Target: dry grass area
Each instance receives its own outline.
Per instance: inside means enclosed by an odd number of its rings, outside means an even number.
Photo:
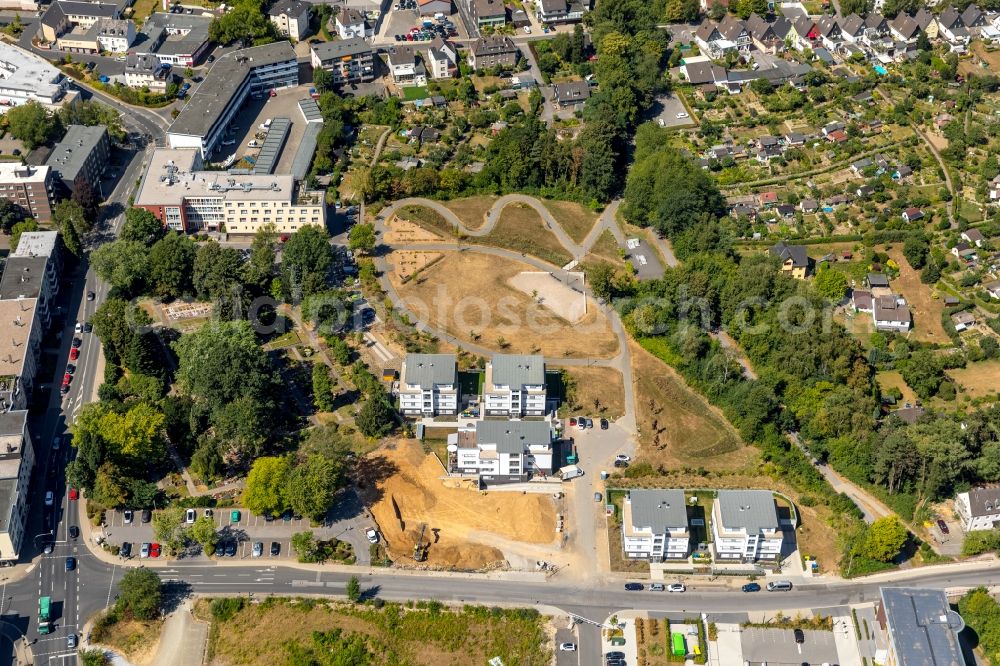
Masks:
[[[623,261],[619,252],[619,246],[610,231],[604,230],[591,247],[585,261],[593,259],[597,259],[610,262],[616,265],[621,265]]]
[[[959,368],[945,371],[949,376],[958,384],[965,395],[973,399],[994,395],[1000,393],[1000,360],[988,360],[969,364],[964,368]]]
[[[163,619],[150,622],[143,622],[132,620],[123,620],[112,625],[108,628],[106,636],[102,637],[102,644],[113,648],[127,657],[130,663],[140,666],[151,664],[157,653],[161,633],[163,626]]]
[[[692,390],[675,370],[630,340],[633,375],[638,378],[636,387],[637,421],[640,433],[639,459],[666,470],[683,467],[700,468],[713,471],[745,469],[756,464],[759,458],[757,450],[743,444],[739,435],[720,412],[701,396]]]
[[[507,285],[510,278],[533,267],[513,261],[471,252],[448,252],[438,261],[405,284],[394,274],[389,274],[398,292],[417,319],[444,330],[461,340],[514,353],[537,353],[552,357],[563,356],[571,358],[610,358],[618,354],[618,342],[605,316],[592,305],[580,321],[572,325],[523,293]]]
[[[469,229],[477,229],[485,225],[487,212],[500,197],[483,195],[459,199],[443,202],[444,205],[458,216]]]
[[[573,240],[580,244],[598,221],[600,215],[582,205],[574,202],[552,200],[544,200],[543,204],[553,217]]]
[[[942,327],[941,316],[944,310],[943,300],[933,298],[931,287],[920,282],[919,272],[913,269],[903,256],[900,248],[895,247],[887,252],[889,257],[899,265],[899,276],[889,284],[892,289],[904,297],[913,316],[913,327],[910,336],[918,341],[948,344],[951,340]]]
[[[876,373],[876,380],[883,391],[893,388],[898,388],[901,392],[903,397],[902,402],[908,402],[912,404],[916,403],[917,397],[913,390],[906,384],[899,371],[883,371]]]
[[[610,419],[618,418],[624,414],[624,391],[621,373],[613,368],[594,366],[585,367],[569,366],[562,368],[557,367],[551,369],[565,370],[575,383],[575,391],[572,402],[566,405],[571,412],[581,411]]]
[[[497,223],[491,232],[480,240],[492,245],[505,248],[526,254],[530,254],[561,267],[573,259],[553,233],[546,229],[543,221],[536,211],[528,205],[513,203],[504,207]]]
[[[444,255],[440,252],[400,251],[393,252],[390,256],[395,275],[402,280],[407,280],[420,271],[428,267]]]
[[[433,613],[425,609],[388,604],[383,608],[311,599],[269,599],[260,603],[247,604],[228,620],[212,622],[208,664],[216,666],[336,663],[349,663],[341,643],[355,637],[362,638],[368,657],[365,664],[435,664],[449,666],[486,663],[495,656],[500,656],[504,664],[542,666],[551,662],[551,635],[554,631],[545,617],[521,617],[515,610],[498,614],[466,612],[446,608]],[[198,617],[211,618],[209,600],[200,600],[196,609]],[[314,632],[334,633],[340,631],[339,639],[318,644]]]
[[[498,541],[515,541],[527,544],[552,544],[555,536],[555,509],[551,495],[496,492],[482,493],[468,489],[458,480],[442,481],[443,470],[433,456],[425,454],[417,440],[400,440],[392,449],[386,448],[371,455],[382,468],[395,470],[391,475],[377,483],[379,498],[371,507],[393,559],[404,564],[411,560],[420,525],[427,524],[425,539],[430,541],[426,564],[436,568],[478,570],[504,563],[504,554],[491,544],[490,534]]]
[[[389,245],[426,242],[438,242],[442,240],[442,236],[412,221],[401,219],[394,214],[386,223],[388,229],[383,236],[383,242]]]

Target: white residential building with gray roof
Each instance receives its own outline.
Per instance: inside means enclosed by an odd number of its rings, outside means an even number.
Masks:
[[[959,614],[951,610],[945,591],[940,589],[895,587],[882,587],[880,591],[880,599],[875,613],[880,630],[886,635],[888,646],[887,659],[877,662],[890,666],[965,666],[965,660],[958,636],[966,625]]]
[[[418,354],[412,353],[407,355],[402,364],[398,388],[401,412],[406,415],[421,416],[432,416],[458,413],[459,389],[456,359],[454,355],[446,354]]]
[[[626,557],[647,559],[655,561],[685,559],[690,551],[690,531],[684,490],[675,489],[632,489],[624,500],[622,518],[623,549]]]
[[[488,416],[501,415],[513,417],[530,416],[540,416],[546,414],[546,389],[544,359],[539,355],[518,355],[496,354],[486,366],[483,390],[484,413]]]
[[[968,491],[956,494],[955,511],[960,518],[964,532],[983,530],[990,530],[1000,525],[1000,487],[990,488],[973,488]]]
[[[462,427],[448,438],[448,472],[477,476],[483,483],[503,483],[523,481],[535,476],[552,474],[552,431],[549,421],[520,421],[484,420]]]
[[[750,563],[761,560],[774,561],[780,558],[783,537],[773,493],[766,490],[720,490],[713,504],[711,525],[716,559],[722,561],[739,561]]]

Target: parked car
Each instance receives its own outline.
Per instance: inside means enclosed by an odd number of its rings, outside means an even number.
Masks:
[[[128,558],[131,556],[132,546],[130,542],[125,542],[120,546],[119,555],[123,558]]]
[[[79,338],[74,338],[72,341],[71,346],[78,349],[82,344],[82,340]]]
[[[564,642],[559,645],[559,650],[565,652],[574,652],[578,649],[575,643],[568,642]]]
[[[947,525],[943,519],[937,519],[937,525],[941,532],[946,535],[950,533],[950,531]]]
[[[601,502],[603,498],[601,493],[599,492],[595,492],[594,495],[594,501],[599,503],[600,502]]]
[[[252,557],[261,557],[263,553],[263,542],[254,542],[252,549]]]
[[[621,460],[615,460],[613,464],[615,468],[626,468],[629,466],[629,462]]]
[[[798,644],[804,643],[805,637],[803,630],[798,628],[793,630],[794,641]]]
[[[141,523],[149,523],[151,520],[151,511],[147,509],[143,509],[141,512]]]
[[[160,544],[154,542],[150,546],[150,557],[157,558],[160,556]]]
[[[752,592],[757,592],[761,590],[761,586],[757,583],[752,582],[742,585],[742,591],[747,593]]]
[[[150,548],[151,544],[147,542],[143,542],[140,547],[140,558],[148,558],[150,555]]]
[[[236,541],[226,541],[225,548],[225,555],[229,557],[235,557],[237,552],[237,545]]]
[[[192,508],[188,508],[185,513],[185,522],[192,525],[195,521],[197,516],[196,510]]]
[[[686,592],[686,586],[682,583],[672,583],[667,586],[667,590],[670,592]]]
[[[76,361],[79,357],[79,353],[80,353],[78,348],[73,348],[70,350],[69,359],[72,361]]]
[[[664,584],[660,583],[651,583],[649,589],[652,591],[665,591],[666,588]]]
[[[79,527],[74,525],[69,527],[68,530],[69,538],[74,539],[78,538],[79,534]]]
[[[607,430],[609,427],[609,423],[607,419],[605,418],[601,418],[600,421],[600,428],[603,430]]]
[[[616,461],[620,461],[628,463],[631,461],[631,457],[625,454],[620,454],[616,455]]]
[[[72,363],[68,363],[66,367],[66,372],[70,375],[75,375],[76,366]]]
[[[74,329],[75,334],[81,334],[83,331],[83,326],[82,322],[76,322]]]
[[[133,522],[134,514],[132,510],[125,510],[123,513],[123,520],[125,524],[129,524]]]
[[[216,545],[214,550],[214,554],[216,557],[220,557],[224,556],[225,552],[225,542],[219,541]]]
[[[373,528],[368,528],[365,533],[370,543],[374,544],[379,542],[379,534],[377,530]]]
[[[626,583],[624,587],[625,591],[640,591],[644,589],[643,584],[639,583],[631,582],[633,583]]]
[[[231,522],[235,523],[239,523],[241,519],[241,512],[238,510],[233,510],[231,513]]]
[[[53,437],[52,446],[52,451],[57,451],[60,449],[62,437],[58,435]]]
[[[677,119],[685,119],[689,117],[689,114],[685,112],[679,112],[675,115]]]
[[[278,556],[280,553],[280,543],[276,541],[272,541],[270,547],[270,556]]]

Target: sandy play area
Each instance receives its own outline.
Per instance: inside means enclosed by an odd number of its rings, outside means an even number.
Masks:
[[[443,239],[438,235],[413,222],[401,219],[394,214],[386,223],[387,229],[383,236],[383,241],[389,245],[426,242],[439,242]]]
[[[441,466],[433,456],[426,455],[417,440],[401,440],[393,451],[384,449],[370,455],[395,468],[396,472],[376,485],[381,498],[371,507],[392,556],[399,564],[416,564],[412,559],[413,547],[421,524],[426,523],[425,539],[430,541],[426,564],[434,567],[473,570],[495,565],[505,560],[504,553],[490,542],[514,541],[539,545],[552,544],[555,540],[555,511],[551,495],[493,492],[481,493],[461,487],[458,480],[445,483]]]
[[[583,288],[584,277],[582,273],[572,273],[567,275],[568,284],[562,281],[548,272],[538,271],[526,271],[517,274],[508,281],[512,286],[533,298],[535,302],[547,308],[564,319],[572,323],[578,322],[586,315],[588,304]]]
[[[404,251],[394,251],[390,256],[390,261],[393,267],[393,270],[398,277],[403,280],[408,279],[418,272],[442,257],[442,253],[438,252]]]

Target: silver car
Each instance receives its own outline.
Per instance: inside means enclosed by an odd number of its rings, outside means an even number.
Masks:
[[[261,557],[263,552],[263,542],[254,542],[252,549],[252,557]]]

